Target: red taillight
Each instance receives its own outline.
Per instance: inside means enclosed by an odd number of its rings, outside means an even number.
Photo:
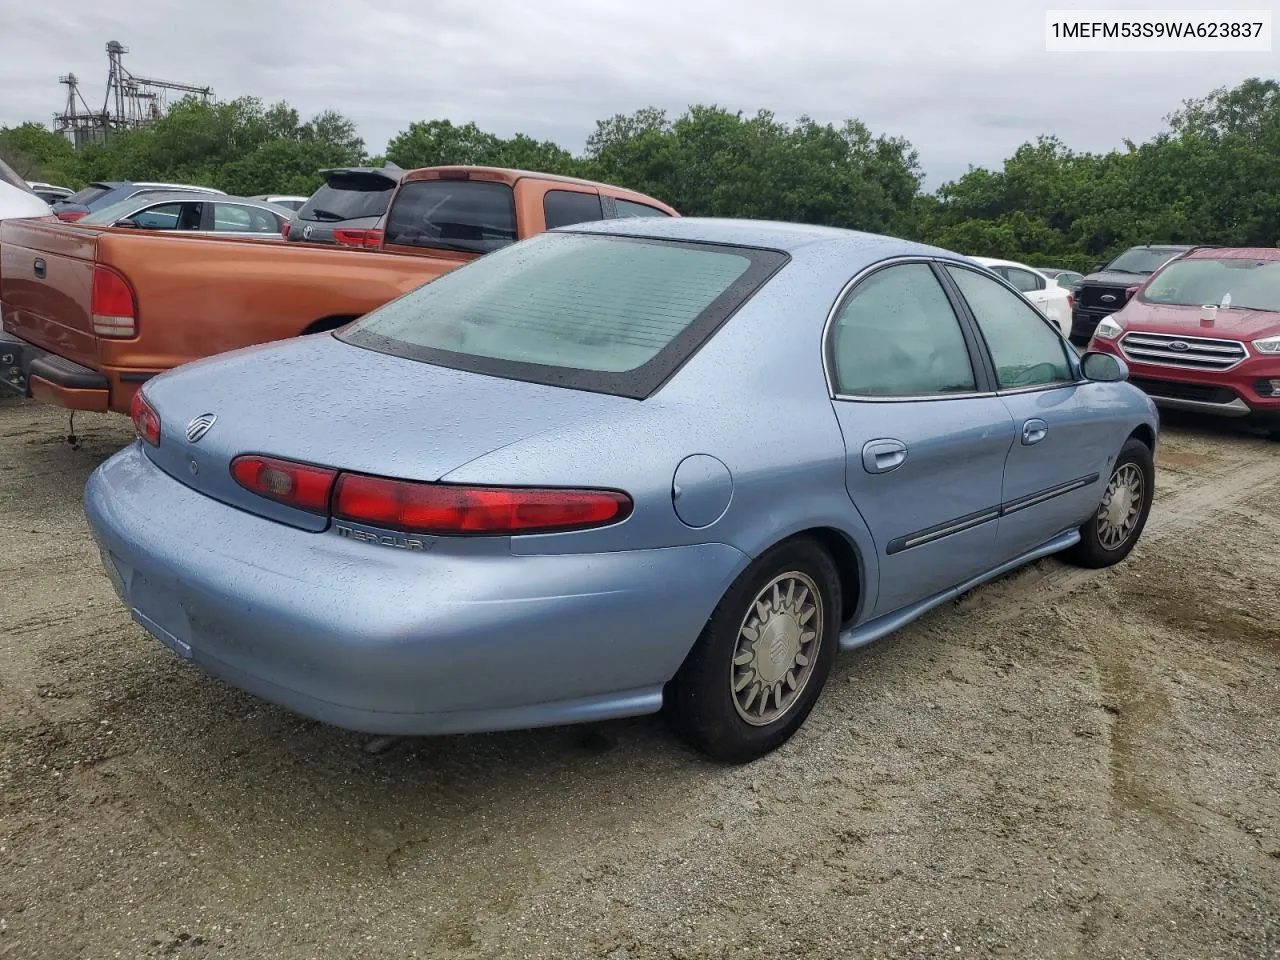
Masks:
[[[134,394],[130,406],[130,413],[137,436],[153,446],[158,446],[160,442],[160,426],[161,422],[159,416],[144,397],[142,390],[138,389]]]
[[[370,229],[349,229],[339,228],[334,231],[335,242],[341,245],[370,248],[376,248],[380,245],[382,238],[382,231]]]
[[[88,211],[57,211],[56,216],[60,219],[69,222],[74,222],[80,220],[88,215]]]
[[[312,513],[327,514],[330,495],[337,471],[321,467],[257,455],[245,455],[233,459],[231,466],[232,475],[243,487],[260,496]]]
[[[286,239],[289,237],[290,233],[291,226],[291,222],[285,221],[282,226],[281,231],[282,237]]]
[[[473,487],[394,480],[355,474],[340,474],[334,499],[334,517],[393,529],[441,535],[526,533],[580,529],[618,522],[631,514],[632,500],[626,495],[617,491],[595,490]]]
[[[1068,292],[1067,300],[1067,304],[1070,310],[1074,307],[1074,295]]]
[[[136,334],[136,307],[132,291],[123,277],[108,268],[99,265],[94,268],[91,293],[91,308],[93,332],[98,336],[120,338],[133,338]]]

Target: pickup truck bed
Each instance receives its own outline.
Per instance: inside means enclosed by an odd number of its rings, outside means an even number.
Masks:
[[[302,243],[274,244],[163,231],[12,220],[0,224],[0,388],[73,409],[126,412],[140,384],[160,372],[191,361],[247,346],[336,328],[413,289],[492,250],[557,226],[623,216],[678,216],[677,212],[654,198],[605,184],[524,171],[479,167],[437,167],[408,172],[402,179],[388,207],[386,235],[379,250]]]
[[[0,226],[0,387],[72,409],[126,412],[138,385],[160,372],[193,359],[259,343],[335,328],[459,265],[456,259],[308,245],[274,245],[269,259],[255,241],[161,234],[11,219]],[[129,291],[133,301],[133,336],[112,336],[112,316],[94,316],[94,282]]]

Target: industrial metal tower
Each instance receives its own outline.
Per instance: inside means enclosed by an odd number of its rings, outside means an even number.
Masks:
[[[105,98],[100,111],[91,110],[80,91],[78,77],[69,73],[58,80],[68,88],[64,112],[54,116],[56,131],[68,137],[77,148],[86,143],[103,141],[113,130],[144,126],[163,115],[167,105],[166,94],[171,91],[197,95],[207,101],[213,94],[212,88],[139,76],[132,73],[123,65],[122,58],[129,49],[114,39],[106,44],[109,66]]]

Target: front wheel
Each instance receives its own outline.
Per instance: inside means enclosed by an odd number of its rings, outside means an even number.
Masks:
[[[836,655],[841,607],[841,590],[838,572],[828,552],[811,539],[799,538],[778,545],[754,561],[731,586],[710,617],[699,638],[665,693],[664,713],[676,733],[690,745],[717,759],[743,763],[772,751],[790,738],[806,719],[828,677]]]
[[[1141,441],[1131,438],[1126,442],[1117,458],[1097,511],[1080,529],[1081,541],[1064,555],[1067,559],[1081,566],[1095,568],[1111,566],[1126,558],[1137,542],[1148,518],[1154,493],[1155,472],[1152,451]]]

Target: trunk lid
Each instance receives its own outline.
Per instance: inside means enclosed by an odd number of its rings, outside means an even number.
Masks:
[[[230,474],[230,463],[237,455],[254,453],[344,470],[430,482],[489,452],[545,431],[599,418],[633,400],[464,372],[383,354],[346,344],[325,333],[241,350],[189,364],[151,380],[144,391],[162,421],[161,447],[144,446],[149,457],[175,479],[212,497],[245,510],[312,531],[325,530],[329,520],[263,498],[241,487]],[[187,440],[187,425],[208,413],[217,419],[196,441]]]
[[[74,362],[97,369],[98,340],[93,331],[91,313],[92,280],[99,238],[99,232],[51,222],[11,219],[0,224],[0,302],[4,330]]]

